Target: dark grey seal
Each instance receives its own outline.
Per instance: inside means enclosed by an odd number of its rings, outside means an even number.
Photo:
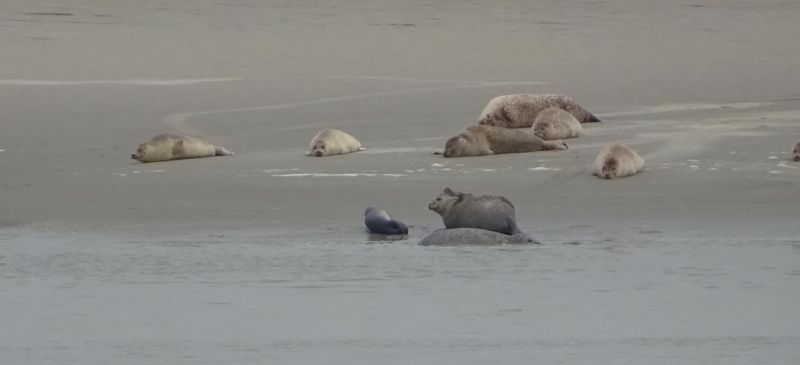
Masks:
[[[494,245],[517,244],[540,244],[528,235],[524,233],[519,233],[511,235],[507,235],[488,230],[473,228],[454,228],[452,229],[441,229],[433,232],[421,240],[417,245],[426,246],[449,246],[472,245]]]
[[[364,212],[364,222],[370,233],[388,235],[404,235],[408,234],[408,227],[403,223],[395,220],[385,211],[370,205]]]
[[[521,232],[515,222],[515,207],[506,197],[495,195],[476,195],[453,191],[448,187],[427,207],[441,215],[446,228],[479,228],[509,235]]]

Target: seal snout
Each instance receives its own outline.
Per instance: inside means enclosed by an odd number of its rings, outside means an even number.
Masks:
[[[313,152],[313,156],[318,157],[322,157],[323,155],[322,151],[318,150]]]
[[[800,161],[800,155],[796,155],[798,156],[794,156],[793,160],[796,162]]]
[[[135,154],[131,154],[131,158],[135,160],[138,160],[138,156]]]

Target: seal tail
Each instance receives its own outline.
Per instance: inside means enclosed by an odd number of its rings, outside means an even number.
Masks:
[[[234,153],[222,147],[216,147],[215,145],[215,156],[229,156],[234,155]]]
[[[598,123],[602,121],[591,113],[588,113],[588,117],[587,117],[585,122],[588,123]]]

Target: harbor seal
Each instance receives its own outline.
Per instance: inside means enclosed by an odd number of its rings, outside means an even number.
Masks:
[[[605,179],[619,178],[636,174],[643,169],[644,159],[637,153],[631,149],[621,144],[609,144],[601,149],[595,161],[593,168],[593,174]]]
[[[550,107],[558,108],[570,112],[580,123],[600,122],[600,120],[582,107],[570,97],[558,94],[513,94],[499,96],[491,99],[479,116],[478,124],[491,125],[508,128],[527,128],[531,127],[537,115],[543,110]]]
[[[531,152],[547,150],[563,150],[569,147],[561,140],[551,141],[545,141],[535,135],[533,129],[511,129],[487,125],[475,125],[468,128],[447,141],[442,155],[447,158],[490,155],[494,154],[517,153]]]
[[[388,235],[404,235],[408,234],[408,227],[404,224],[391,218],[391,216],[385,211],[370,205],[364,212],[364,222],[370,233]]]
[[[308,155],[315,157],[320,157],[332,155],[344,154],[364,150],[359,140],[347,133],[336,129],[325,129],[316,134],[310,143]]]
[[[511,235],[503,234],[487,230],[475,228],[454,228],[452,229],[440,229],[423,238],[418,244],[422,246],[449,246],[472,245],[493,245],[516,244],[540,244],[528,235],[524,233],[519,233]]]
[[[554,140],[572,138],[578,137],[581,133],[582,129],[581,123],[571,114],[564,110],[556,108],[547,108],[538,113],[534,121],[532,128],[536,136],[545,140]]]
[[[136,152],[131,155],[131,158],[144,163],[193,158],[234,155],[234,153],[222,147],[215,146],[207,142],[194,137],[172,134],[159,134],[147,142],[140,144],[137,148]]]
[[[429,209],[440,215],[446,228],[479,228],[509,235],[521,232],[515,221],[515,207],[507,198],[497,195],[477,195],[453,191],[447,186],[443,192],[428,205]]]
[[[800,142],[796,144],[793,149],[793,160],[796,162],[800,162]]]

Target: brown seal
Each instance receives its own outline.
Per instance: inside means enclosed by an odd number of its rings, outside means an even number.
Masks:
[[[335,129],[325,129],[316,134],[310,143],[308,155],[315,157],[319,157],[349,153],[364,150],[361,145],[360,141],[348,133]]]
[[[232,152],[222,147],[218,147],[197,138],[187,136],[172,134],[159,134],[148,141],[139,145],[135,153],[130,157],[141,162],[155,162],[181,159],[233,155]]]
[[[644,165],[644,159],[637,153],[628,147],[621,144],[610,144],[601,149],[595,161],[593,168],[593,174],[604,179],[619,178],[636,174],[642,170]]]
[[[796,162],[800,162],[800,142],[796,144],[793,149],[793,160]]]
[[[478,120],[479,124],[491,125],[508,128],[530,128],[538,114],[543,110],[551,107],[561,109],[571,113],[580,123],[595,122],[600,122],[600,120],[582,107],[570,97],[558,94],[510,94],[496,97],[489,101],[481,113]]]
[[[564,110],[556,108],[546,108],[539,113],[535,119],[532,127],[535,135],[545,140],[552,140],[572,138],[578,137],[581,133],[582,127],[579,121],[571,114]]]
[[[533,129],[511,129],[486,125],[469,126],[466,130],[447,140],[443,153],[444,157],[458,157],[479,156],[497,154],[530,152],[548,150],[563,150],[569,147],[562,141],[545,141],[535,135]]]

